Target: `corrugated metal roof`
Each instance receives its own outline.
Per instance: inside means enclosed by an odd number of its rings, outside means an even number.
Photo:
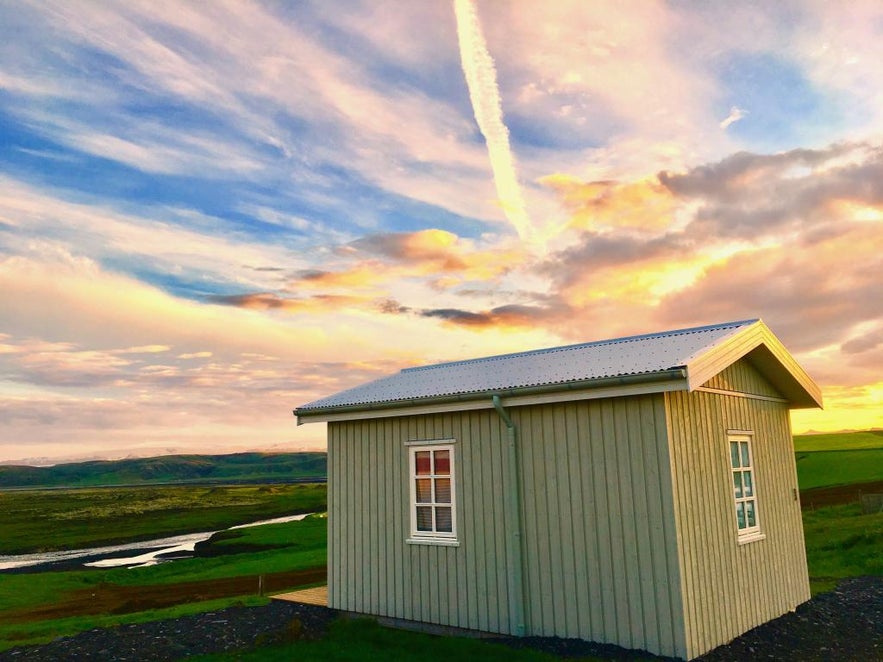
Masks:
[[[296,415],[322,412],[339,408],[348,408],[480,393],[490,393],[632,375],[651,374],[685,366],[693,359],[757,320],[744,320],[735,322],[628,337],[405,369],[400,372],[312,402],[297,409]]]

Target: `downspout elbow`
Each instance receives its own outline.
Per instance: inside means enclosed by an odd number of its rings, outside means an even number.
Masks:
[[[492,400],[494,407],[500,416],[510,433],[514,433],[515,429],[514,424],[508,414],[502,406],[500,395],[493,395]]]

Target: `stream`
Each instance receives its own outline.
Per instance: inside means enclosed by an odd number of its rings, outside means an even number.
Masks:
[[[76,569],[84,567],[104,568],[123,567],[143,567],[177,559],[192,557],[196,543],[209,539],[216,531],[207,531],[117,545],[16,555],[0,555],[0,571],[25,571],[29,572],[45,570]],[[231,530],[256,526],[302,520],[310,513],[257,521],[231,527],[223,530]]]

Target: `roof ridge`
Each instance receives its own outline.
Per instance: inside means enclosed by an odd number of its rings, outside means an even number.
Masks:
[[[683,328],[660,332],[649,333],[567,345],[468,359],[412,367],[401,369],[400,373],[411,373],[455,366],[481,363],[521,357],[554,353],[608,345],[621,344],[654,338],[676,336],[729,328],[736,328],[759,322],[760,318],[754,318],[703,326]]]

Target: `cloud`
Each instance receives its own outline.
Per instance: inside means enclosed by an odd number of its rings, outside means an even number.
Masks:
[[[359,42],[368,52],[354,53],[341,50],[321,26],[335,20],[312,8],[300,5],[293,21],[287,12],[248,2],[221,3],[213,13],[172,3],[134,2],[118,6],[89,5],[78,9],[33,7],[5,62],[9,80],[46,79],[39,93],[58,91],[53,101],[64,110],[33,101],[37,91],[19,85],[15,88],[20,100],[11,110],[31,132],[104,159],[113,159],[149,173],[173,173],[200,177],[275,182],[274,200],[311,192],[291,189],[286,182],[314,182],[313,195],[327,189],[340,210],[336,217],[356,220],[370,214],[365,206],[339,199],[338,182],[385,190],[393,198],[420,202],[463,216],[492,221],[499,216],[485,171],[486,156],[473,139],[472,125],[455,104],[368,65],[387,52],[388,44]],[[432,54],[436,62],[457,63],[456,41],[449,39],[446,52]],[[53,49],[25,48],[21,44],[41,42],[45,30],[54,34]],[[87,62],[98,54],[115,64],[99,70]],[[423,9],[409,12],[416,25],[426,25]],[[130,102],[133,91],[140,103]]]
[[[799,356],[815,367],[814,353],[826,348],[847,353],[867,349],[869,361],[877,370],[876,331],[866,326],[883,317],[875,274],[883,272],[883,159],[880,148],[867,142],[767,155],[745,152],[677,173],[661,172],[657,180],[582,182],[571,178],[549,180],[574,218],[569,244],[538,265],[536,272],[551,280],[552,293],[569,306],[569,313],[555,322],[558,332],[576,339],[589,327],[605,335],[634,332],[635,320],[645,320],[640,329],[666,328],[762,316]],[[857,368],[842,356],[831,355],[828,360],[843,367],[835,371],[840,383],[855,383]],[[653,205],[662,209],[662,221],[654,225]]]
[[[392,295],[403,288],[422,291],[421,296],[427,296],[429,290],[450,290],[471,282],[484,283],[498,281],[524,262],[525,255],[523,247],[488,240],[478,243],[439,229],[428,229],[412,232],[371,234],[332,249],[335,259],[325,261],[326,268],[313,268],[296,271],[285,287],[286,292],[296,294],[313,291],[351,294],[355,292],[376,297]]]
[[[344,309],[366,307],[366,303],[372,303],[371,299],[353,296],[326,294],[315,295],[307,298],[289,298],[270,293],[249,293],[240,295],[213,295],[208,297],[207,301],[218,304],[253,310],[262,310],[266,311],[277,310],[291,313],[304,314],[319,314],[330,311],[339,312]]]
[[[729,115],[725,119],[720,122],[720,128],[724,129],[744,118],[749,112],[734,106],[731,107]]]
[[[245,351],[261,352],[277,356],[295,344],[305,347],[324,341],[325,333],[314,324],[301,322],[295,330],[244,310],[235,312],[226,307],[206,305],[177,298],[129,277],[105,271],[93,261],[59,253],[54,254],[45,262],[35,257],[11,257],[0,260],[0,306],[4,310],[7,332],[22,337],[40,337],[49,342],[73,342],[92,349],[124,349],[134,346],[167,346],[181,352],[220,351],[227,356]],[[211,339],[213,347],[207,348],[207,339]]]
[[[691,50],[678,48],[690,17],[671,4],[647,3],[637,6],[609,1],[590,3],[565,0],[553,3],[492,3],[481,6],[488,42],[506,76],[501,77],[502,93],[507,102],[507,117],[519,119],[519,131],[514,132],[523,174],[528,181],[556,172],[569,172],[591,180],[642,174],[663,168],[680,168],[699,158],[712,158],[729,140],[717,130],[719,108],[713,107],[717,83],[707,70],[707,57],[694,57]],[[542,171],[535,166],[538,159],[546,166]]]
[[[296,441],[290,407],[400,367],[760,314],[824,383],[827,399],[858,410],[880,401],[880,318],[873,275],[880,273],[883,163],[878,138],[881,117],[879,8],[861,7],[850,13],[820,6],[753,9],[714,4],[502,3],[474,4],[362,3],[343,12],[323,3],[277,4],[220,1],[210,12],[200,5],[136,0],[122,4],[28,4],[0,11],[1,77],[11,143],[0,184],[0,373],[0,421],[0,457],[22,439],[75,443],[96,438],[151,444],[209,438],[241,445],[256,435]],[[812,93],[813,113],[788,116],[794,127],[777,155],[746,141],[749,124],[732,125],[750,107],[755,127],[762,111],[724,84],[731,79],[769,90],[771,107],[794,109],[780,97],[788,80]],[[552,247],[540,258],[519,238],[531,233]],[[751,81],[765,61],[781,66]],[[520,223],[519,237],[499,230]]]
[[[577,229],[614,228],[657,229],[671,226],[674,220],[673,216],[681,205],[670,189],[662,185],[656,177],[626,182],[612,180],[583,182],[572,176],[557,174],[542,178],[540,182],[554,191],[558,195],[560,203],[567,211],[569,216],[568,227]]]
[[[167,345],[147,345],[143,346],[131,347],[119,350],[118,353],[123,354],[142,354],[146,353],[148,354],[163,353],[168,351],[172,348]]]
[[[522,327],[540,326],[552,324],[555,320],[560,319],[564,311],[563,307],[544,307],[514,304],[510,304],[479,312],[448,308],[419,310],[417,314],[423,317],[440,319],[452,325],[478,329],[492,329],[500,331]]]
[[[661,182],[680,198],[701,202],[694,218],[682,232],[706,247],[715,242],[733,247],[730,253],[708,267],[701,277],[665,301],[659,308],[660,319],[673,322],[694,320],[698,310],[712,318],[763,316],[791,347],[806,352],[845,342],[844,349],[863,347],[864,340],[847,342],[857,330],[883,316],[875,273],[883,273],[883,151],[871,144],[843,144],[817,150],[797,150],[773,155],[741,154],[676,175],[660,174]]]
[[[181,354],[176,357],[179,359],[190,359],[205,358],[209,358],[213,356],[213,352],[207,351],[197,352]]]
[[[883,239],[876,228],[854,226],[836,237],[810,247],[807,241],[795,240],[784,250],[777,246],[742,252],[709,269],[700,280],[670,297],[660,306],[659,317],[673,323],[696,319],[698,310],[709,320],[761,316],[795,351],[807,351],[838,341],[854,325],[883,316],[878,280],[874,274],[883,272],[883,259],[880,252]]]
[[[496,77],[496,69],[483,35],[475,6],[472,0],[455,0],[454,5],[461,60],[476,121],[486,142],[500,204],[506,216],[513,225],[522,240],[529,241],[534,240],[534,233],[518,180],[515,161],[509,141],[509,132],[503,120],[503,115]]]
[[[837,208],[842,202],[873,207],[883,205],[883,149],[867,144],[840,144],[817,150],[800,149],[773,155],[739,153],[713,164],[698,167],[685,173],[660,173],[659,180],[675,195],[693,199],[702,204],[688,230],[698,237],[724,237],[753,240],[760,236],[782,239],[795,233],[806,236],[811,232],[825,233],[836,229]]]
[[[883,325],[860,336],[852,338],[844,343],[841,348],[844,353],[852,355],[861,354],[877,349],[883,345]]]

